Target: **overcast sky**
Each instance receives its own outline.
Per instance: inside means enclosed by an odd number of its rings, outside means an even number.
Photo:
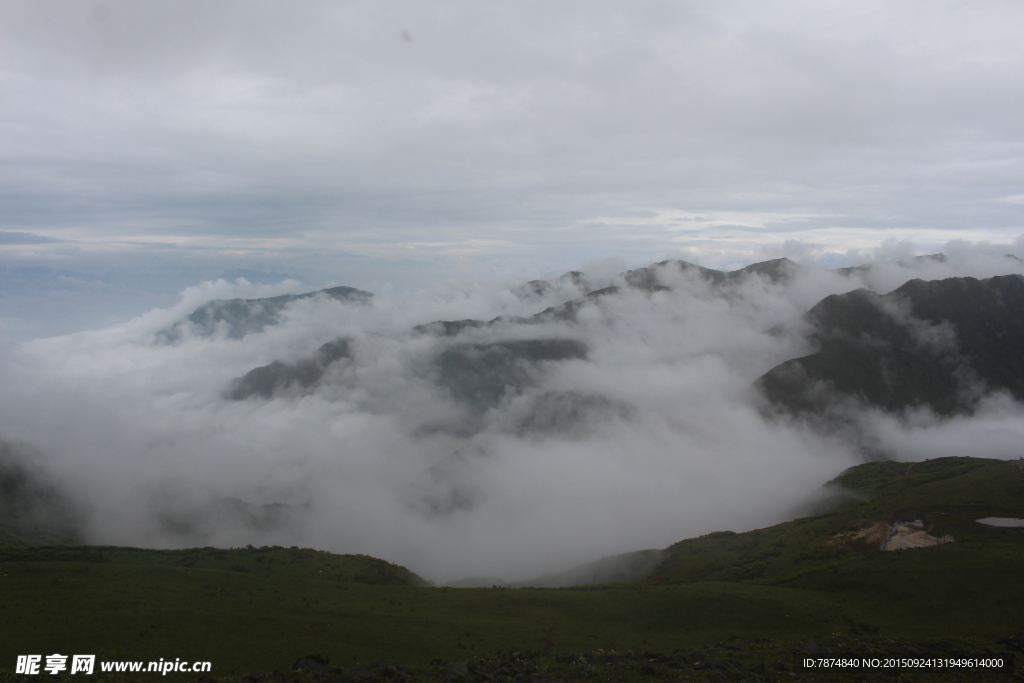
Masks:
[[[675,255],[713,267],[733,267],[786,252],[839,264],[896,239],[924,254],[954,239],[1011,245],[1024,231],[1024,41],[1024,5],[1018,2],[487,2],[8,2],[0,12],[0,337],[52,333],[112,322],[173,301],[179,289],[221,276],[273,282],[290,275],[307,285],[346,284],[377,291],[417,289],[446,278],[519,280],[575,269],[613,256],[632,267]]]
[[[743,530],[786,519],[826,481],[862,456],[854,443],[761,419],[749,387],[768,369],[805,351],[803,338],[774,334],[825,296],[863,285],[885,292],[909,279],[1022,272],[1024,253],[1024,2],[654,2],[348,2],[3,0],[0,11],[0,438],[33,445],[51,472],[90,505],[88,540],[104,543],[230,545],[273,540],[211,514],[205,534],[171,534],[165,520],[199,519],[230,495],[254,505],[284,501],[308,516],[275,542],[378,555],[438,578],[494,572],[509,578],[724,528]],[[554,288],[544,300],[514,297],[506,286],[575,269],[599,276],[673,257],[727,270],[781,255],[830,267],[890,261],[852,279],[806,267],[784,286],[751,279],[725,297],[682,275],[671,294],[627,291],[584,307],[574,324],[483,328],[464,338],[487,344],[540,334],[587,343],[588,360],[565,361],[480,418],[446,392],[434,375],[450,340],[406,333],[430,320],[529,315],[583,293]],[[1019,455],[1024,407],[995,395],[975,415],[944,422],[921,410],[908,415],[857,414],[877,451],[901,460],[969,453],[999,458]],[[192,333],[165,343],[167,331],[208,299],[272,295],[344,284],[379,293],[366,307],[305,299],[264,332],[238,339]],[[338,336],[353,339],[354,359],[310,394],[247,402],[224,399],[233,379],[273,361],[300,359]],[[560,402],[583,415],[579,434],[518,429]],[[431,517],[422,510],[467,491],[472,510]],[[951,258],[891,264],[940,250]]]

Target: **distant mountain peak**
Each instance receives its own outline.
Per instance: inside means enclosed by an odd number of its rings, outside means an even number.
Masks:
[[[267,327],[278,323],[280,314],[289,306],[299,301],[320,297],[328,298],[347,303],[365,304],[373,297],[372,293],[345,286],[338,286],[300,294],[288,294],[265,298],[247,299],[213,300],[199,307],[187,317],[187,322],[197,334],[204,336],[214,335],[219,326],[225,326],[228,338],[237,339],[249,334],[261,332]],[[160,334],[162,341],[172,341],[181,334],[177,326]]]

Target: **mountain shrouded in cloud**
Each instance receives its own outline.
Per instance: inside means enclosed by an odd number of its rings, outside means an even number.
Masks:
[[[342,359],[351,358],[350,346],[347,339],[339,339],[323,345],[310,357],[294,363],[286,363],[275,361],[268,365],[253,369],[233,382],[228,395],[233,399],[244,399],[256,395],[268,398],[285,391],[312,388],[322,377],[328,366]]]
[[[551,291],[554,283],[570,283],[585,294],[530,316],[500,316],[489,321],[472,320],[436,321],[414,327],[413,332],[458,341],[444,341],[437,345],[430,363],[434,380],[447,397],[466,406],[477,417],[521,395],[529,387],[536,386],[545,363],[587,359],[587,344],[580,338],[543,337],[552,322],[577,323],[579,315],[600,304],[599,298],[619,295],[623,288],[648,294],[672,291],[665,283],[682,276],[709,288],[709,294],[722,295],[754,278],[773,284],[784,283],[800,270],[796,264],[784,258],[760,263],[729,273],[701,267],[682,261],[668,261],[622,273],[613,284],[587,291],[592,286],[584,273],[570,272],[553,282],[533,281],[515,290],[523,298]],[[354,349],[359,347],[351,339],[341,338],[324,344],[309,356],[290,363],[279,361],[254,369],[232,382],[228,395],[231,399],[264,398],[299,391],[310,391],[327,376],[329,367],[336,385],[356,380],[341,361],[352,362]],[[603,396],[567,391],[546,393],[536,397],[529,413],[514,423],[522,430],[525,424],[548,431],[560,426],[573,431],[592,409],[601,412],[615,403]],[[211,313],[229,309],[232,316],[227,336],[242,336],[237,330],[261,330],[268,322],[268,311],[279,312],[289,300],[284,296],[266,300],[206,304],[187,318],[200,331],[209,330]],[[473,432],[478,425],[450,425],[458,433]],[[483,343],[472,333],[491,335]],[[571,327],[564,331],[578,337]],[[370,296],[362,292],[360,302]],[[540,339],[534,328],[540,326]]]
[[[793,412],[828,411],[834,395],[895,411],[922,405],[943,416],[972,409],[981,397],[993,391],[1007,391],[1016,401],[1024,400],[1024,276],[1012,275],[986,279],[954,278],[928,282],[916,279],[883,296],[864,289],[825,298],[806,315],[818,348],[813,354],[783,363],[757,381],[771,402]]]
[[[625,271],[583,269],[558,278],[504,286],[439,287],[412,295],[294,295],[271,289],[264,298],[233,294],[226,282],[188,291],[179,304],[102,330],[26,342],[4,356],[0,435],[38,448],[37,468],[55,480],[80,509],[81,531],[91,542],[149,546],[301,545],[386,558],[435,580],[488,575],[514,581],[720,529],[742,530],[774,524],[814,501],[806,493],[864,457],[863,443],[888,457],[958,454],[959,442],[941,437],[954,419],[976,453],[1002,457],[1019,442],[1023,411],[1011,395],[979,392],[972,414],[948,417],[917,404],[850,405],[849,418],[860,426],[862,440],[810,427],[805,421],[765,417],[756,382],[775,368],[829,348],[812,317],[840,302],[881,301],[865,315],[865,331],[893,316],[939,359],[956,328],[956,353],[991,358],[1002,348],[971,337],[953,309],[992,320],[978,301],[1005,302],[1010,319],[1015,308],[1009,288],[1023,270],[1021,262],[981,252],[832,272],[778,258],[728,273],[673,260]],[[837,313],[836,339],[860,323],[859,318]]]
[[[241,338],[247,334],[261,332],[266,326],[279,323],[281,313],[290,305],[296,301],[320,296],[338,300],[365,303],[373,294],[349,287],[340,286],[313,292],[295,295],[287,294],[274,297],[258,299],[234,299],[226,301],[212,301],[199,308],[189,315],[187,320],[191,325],[191,330],[199,334],[214,334],[222,324],[229,338]],[[167,333],[169,337],[173,335],[173,330]]]
[[[1013,346],[1019,338],[1008,288],[1024,271],[1022,226],[1024,3],[825,3],[536,2],[438,3],[241,1],[54,3],[10,0],[0,7],[0,256],[0,439],[35,449],[12,470],[27,502],[58,493],[80,536],[91,542],[149,546],[300,545],[387,558],[434,580],[495,576],[515,581],[712,531],[767,526],[809,503],[806,492],[864,457],[1017,456],[1024,428]]]

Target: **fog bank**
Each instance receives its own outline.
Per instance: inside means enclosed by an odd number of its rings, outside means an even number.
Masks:
[[[810,352],[799,325],[800,316],[823,297],[864,286],[884,293],[910,279],[1021,273],[1023,264],[990,245],[960,244],[943,261],[881,251],[870,268],[838,273],[796,264],[780,278],[752,274],[721,285],[669,266],[652,271],[653,285],[638,288],[613,268],[525,289],[514,283],[438,286],[406,297],[378,293],[366,303],[315,297],[294,301],[275,324],[239,338],[189,327],[186,316],[211,299],[254,298],[301,292],[293,281],[268,286],[219,281],[184,290],[177,304],[104,329],[12,345],[0,361],[6,380],[0,394],[0,437],[30,444],[41,452],[40,464],[84,506],[85,537],[93,543],[154,547],[296,545],[382,557],[440,582],[475,575],[520,580],[621,552],[666,546],[685,537],[725,529],[740,531],[781,522],[814,500],[823,483],[872,452],[903,459],[958,455],[1016,457],[1024,422],[1020,404],[991,396],[976,416],[943,421],[922,412],[891,416],[866,409],[854,416],[864,432],[856,440],[762,417],[752,383],[776,364]],[[318,384],[265,399],[230,400],[230,383],[259,365],[300,360],[338,337],[349,340],[351,357],[330,366]],[[459,374],[477,357],[493,365],[499,348],[507,382],[496,393]],[[573,342],[581,352],[558,360],[529,358],[506,351],[531,340]],[[437,320],[496,320],[451,336],[412,329]],[[580,300],[570,316],[530,317],[571,300]],[[599,296],[583,296],[602,287],[619,287]],[[170,340],[162,333],[176,325],[179,334]],[[460,359],[453,370],[443,358]]]

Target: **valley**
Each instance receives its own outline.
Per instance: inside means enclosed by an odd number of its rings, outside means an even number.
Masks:
[[[298,658],[317,652],[346,672],[358,670],[386,678],[374,662],[405,666],[402,676],[431,679],[459,662],[494,662],[514,651],[534,669],[540,664],[587,680],[576,659],[621,675],[621,680],[641,680],[656,655],[682,672],[699,674],[701,657],[722,664],[715,674],[734,681],[757,673],[786,676],[805,647],[852,651],[1015,652],[1004,640],[1020,630],[1024,596],[1018,573],[1024,561],[1024,533],[979,525],[976,517],[1024,515],[1024,470],[1012,462],[967,458],[948,458],[917,463],[867,463],[843,473],[831,486],[849,496],[826,513],[744,533],[718,532],[673,544],[655,570],[636,582],[555,588],[432,588],[409,570],[370,557],[337,555],[309,549],[273,547],[228,549],[148,550],[78,545],[0,549],[3,589],[3,662],[28,651],[94,652],[103,658],[157,659],[168,655],[214,661],[216,679],[287,668]],[[939,532],[953,534],[955,543],[886,553],[866,543],[834,544],[837,535],[876,521],[896,522],[909,517],[922,518]]]

